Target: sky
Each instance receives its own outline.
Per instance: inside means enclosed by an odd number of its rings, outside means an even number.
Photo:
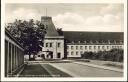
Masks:
[[[30,20],[29,19],[41,20],[41,16],[51,16],[54,24],[56,27],[57,28],[61,28],[65,31],[93,31],[118,32],[123,32],[124,24],[123,26],[124,18],[124,8],[123,4],[118,3],[108,4],[102,3],[98,4],[90,3],[78,3],[80,4],[74,3],[54,3],[50,4],[44,3],[43,4],[39,3],[14,3],[7,3],[5,7],[5,23],[9,23],[14,21],[16,19]],[[46,8],[47,10],[47,15],[46,12]]]

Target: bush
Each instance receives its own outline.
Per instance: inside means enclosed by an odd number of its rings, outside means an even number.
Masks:
[[[97,59],[95,60],[99,59],[98,60],[110,61],[123,62],[123,49],[112,49],[109,51],[100,51],[96,53],[97,52],[84,52],[84,54],[81,54],[81,57],[84,59]]]

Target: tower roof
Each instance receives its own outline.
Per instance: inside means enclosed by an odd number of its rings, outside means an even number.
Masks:
[[[46,16],[42,16],[41,18],[41,22],[45,25],[46,31],[46,33],[47,31],[46,36],[59,36],[59,35],[52,21],[52,17]]]

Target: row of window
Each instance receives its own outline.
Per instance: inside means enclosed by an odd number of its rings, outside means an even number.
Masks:
[[[73,52],[72,50],[71,55],[79,55],[79,53],[81,54],[85,53],[83,51],[77,52],[79,51]],[[69,55],[69,52],[67,52],[67,55]]]
[[[53,43],[46,43],[42,45],[44,46],[42,47],[53,47]],[[61,47],[61,43],[57,43],[57,46],[58,48]]]
[[[112,47],[109,46],[80,46],[81,47],[79,48],[79,46],[75,46],[71,46],[71,50],[75,49],[78,50],[78,49],[82,50],[85,49],[85,50],[88,49],[109,49]],[[122,48],[122,46],[112,46],[113,49],[114,48]],[[67,49],[69,49],[69,46],[67,46]],[[105,47],[106,47],[107,48],[105,48]]]

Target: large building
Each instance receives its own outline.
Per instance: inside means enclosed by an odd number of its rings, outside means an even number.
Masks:
[[[70,31],[63,31],[63,36],[58,33],[52,21],[52,18],[47,16],[42,16],[41,19],[41,23],[44,24],[45,28],[46,28],[47,32],[45,36],[44,43],[44,45],[42,49],[36,57],[36,59],[55,59],[72,58],[80,58],[82,53],[86,52],[90,52],[88,51],[95,52],[102,51],[106,51],[110,50],[114,48],[119,48],[123,49],[123,32],[90,32],[82,31],[84,32]]]

